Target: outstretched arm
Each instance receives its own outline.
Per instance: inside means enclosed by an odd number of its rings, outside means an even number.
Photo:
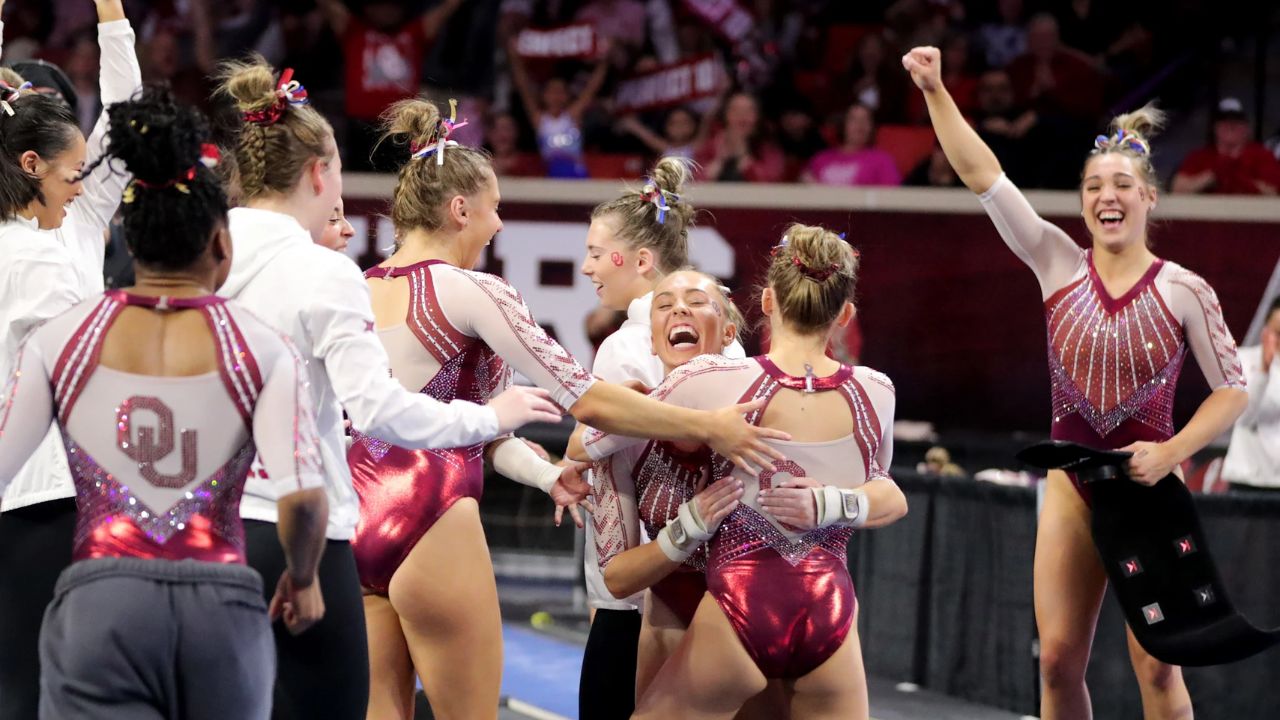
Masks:
[[[507,56],[513,82],[520,96],[528,121],[536,128],[540,120],[540,108],[533,85],[518,49],[518,35],[511,38],[508,42]]]
[[[424,13],[420,19],[423,34],[428,40],[436,37],[452,15],[456,12],[461,5],[461,0],[442,0]]]
[[[950,163],[961,179],[971,191],[981,194],[990,189],[1002,172],[998,159],[965,119],[942,82],[940,50],[933,47],[916,47],[903,56],[902,63],[924,95],[929,114],[937,137]]]
[[[598,94],[604,83],[608,70],[608,44],[601,40],[602,46],[597,64],[581,94],[570,104],[568,111],[575,123],[580,123],[582,116]]]

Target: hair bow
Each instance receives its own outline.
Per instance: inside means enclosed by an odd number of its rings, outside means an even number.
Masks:
[[[659,224],[665,224],[666,213],[669,208],[667,197],[668,193],[666,193],[657,187],[655,183],[650,178],[646,178],[646,184],[642,187],[641,196],[643,201],[651,203],[656,207],[658,212],[657,217]],[[677,194],[672,193],[670,194],[672,201],[678,202],[679,198]]]
[[[32,83],[28,81],[15,88],[0,82],[0,92],[3,96],[0,100],[0,107],[9,117],[15,114],[11,104],[21,96],[21,91],[32,89]]]
[[[1094,144],[1097,151],[1128,149],[1140,155],[1146,155],[1150,153],[1150,147],[1146,140],[1136,133],[1128,132],[1123,129],[1118,129],[1115,134],[1108,136],[1104,134],[1096,136]]]
[[[468,125],[470,121],[464,120],[460,122],[456,121],[457,109],[457,100],[452,98],[448,101],[450,105],[450,114],[448,119],[441,119],[433,136],[433,140],[424,146],[412,144],[410,148],[412,158],[424,158],[436,153],[436,164],[439,166],[443,164],[444,150],[448,147],[456,147],[460,144],[448,138],[457,129]]]
[[[243,112],[243,118],[245,122],[266,126],[274,125],[282,117],[285,107],[289,105],[306,105],[309,101],[307,91],[298,81],[293,79],[293,68],[286,68],[281,74],[275,93],[275,100],[271,106],[260,110]]]

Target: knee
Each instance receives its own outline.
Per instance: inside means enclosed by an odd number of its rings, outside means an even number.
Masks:
[[[1042,640],[1041,646],[1040,663],[1042,681],[1048,689],[1064,689],[1083,685],[1089,658],[1089,646],[1080,646],[1067,642]]]
[[[1155,691],[1159,693],[1165,693],[1180,686],[1182,681],[1181,668],[1167,664],[1156,659],[1144,651],[1131,652],[1131,659],[1136,677],[1141,686]]]

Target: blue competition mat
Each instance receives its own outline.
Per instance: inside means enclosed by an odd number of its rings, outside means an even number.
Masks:
[[[526,628],[504,624],[503,629],[504,653],[504,671],[502,685],[502,695],[573,720],[578,719],[578,682],[584,650],[581,645],[551,637]]]

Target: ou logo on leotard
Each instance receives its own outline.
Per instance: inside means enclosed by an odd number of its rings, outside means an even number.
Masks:
[[[774,461],[772,466],[761,471],[758,477],[760,490],[767,490],[772,488],[772,480],[775,475],[788,475],[794,478],[808,477],[803,467],[791,460]],[[778,521],[781,526],[792,532],[804,532],[804,529],[790,524]]]
[[[130,458],[137,462],[139,472],[144,479],[153,485],[166,488],[180,488],[194,480],[197,472],[197,430],[181,430],[181,469],[177,474],[169,475],[159,472],[153,465],[171,454],[175,447],[174,416],[172,410],[158,398],[143,396],[132,396],[117,407],[117,435],[119,447]],[[140,425],[138,416],[139,412],[149,412],[155,416],[155,426]],[[133,432],[136,425],[136,438]]]

